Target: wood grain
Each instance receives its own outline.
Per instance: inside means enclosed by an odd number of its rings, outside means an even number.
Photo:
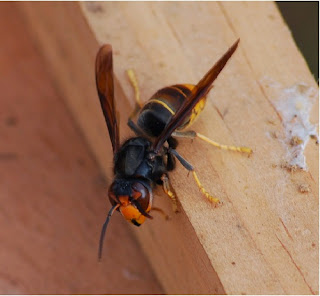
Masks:
[[[99,233],[106,207],[106,181],[81,135],[75,126],[61,96],[56,91],[44,62],[39,56],[39,52],[32,42],[21,16],[17,11],[17,4],[9,3],[0,3],[0,36],[3,43],[0,50],[1,88],[0,129],[1,138],[0,153],[0,198],[1,202],[0,219],[1,228],[0,245],[1,270],[0,275],[0,294],[150,294],[163,292],[138,244],[121,217],[115,217],[108,233],[108,247],[102,262],[98,262],[97,257]],[[134,255],[128,261],[128,253]]]
[[[125,125],[126,119],[134,105],[133,92],[125,75],[126,68],[134,68],[138,75],[142,97],[144,101],[162,86],[178,83],[196,83],[209,68],[237,38],[241,39],[239,48],[217,80],[201,117],[194,125],[194,129],[217,141],[227,144],[244,145],[253,148],[255,154],[249,159],[239,154],[217,150],[200,141],[181,140],[178,149],[196,168],[204,186],[222,201],[223,205],[215,210],[199,193],[192,179],[180,165],[171,176],[183,209],[179,215],[173,215],[169,222],[162,221],[160,217],[138,229],[133,229],[159,280],[167,293],[288,294],[317,294],[318,288],[318,146],[311,140],[306,150],[308,171],[289,172],[281,166],[287,151],[280,139],[269,135],[283,134],[284,127],[273,103],[285,88],[302,83],[317,89],[316,84],[273,2],[187,2],[165,2],[121,3],[81,2],[79,7],[76,3],[33,4],[25,3],[21,6],[40,49],[46,58],[57,86],[66,99],[67,103],[105,174],[111,179],[111,146],[95,92],[93,76],[94,53],[103,42],[112,43],[114,51],[115,88],[118,108],[121,113],[121,136],[124,140],[130,133]],[[156,205],[170,212],[171,205],[160,190],[156,190]],[[314,123],[318,121],[317,103],[312,108],[310,120]],[[297,189],[303,184],[311,190],[303,194]],[[272,88],[273,82],[280,86],[277,92]]]

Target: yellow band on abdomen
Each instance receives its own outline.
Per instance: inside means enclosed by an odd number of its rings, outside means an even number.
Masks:
[[[175,115],[175,113],[167,104],[160,100],[156,99],[152,99],[148,101],[148,103],[152,103],[153,102],[158,103],[165,107],[172,115]]]

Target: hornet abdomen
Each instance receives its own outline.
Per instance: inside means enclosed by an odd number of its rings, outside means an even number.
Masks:
[[[155,137],[159,136],[167,124],[188,98],[194,86],[190,84],[179,84],[159,89],[147,102],[140,111],[137,123],[141,129],[145,131],[150,136]],[[178,127],[177,130],[181,130],[187,128],[193,123],[205,106],[206,97],[202,97],[192,110],[191,114],[187,117],[183,124]]]

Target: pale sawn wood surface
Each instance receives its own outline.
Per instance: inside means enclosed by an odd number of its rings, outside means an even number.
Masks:
[[[318,288],[318,146],[311,140],[306,150],[308,171],[289,172],[281,167],[287,149],[278,138],[269,135],[283,133],[283,125],[272,104],[276,98],[270,82],[278,83],[284,89],[302,82],[317,89],[316,84],[273,2],[212,2],[170,3],[146,2],[140,3],[82,2],[79,9],[78,3],[24,4],[23,9],[41,51],[47,59],[58,88],[65,96],[68,105],[104,172],[110,179],[112,163],[111,147],[95,91],[93,74],[94,56],[100,43],[111,43],[113,47],[117,105],[121,115],[121,138],[125,139],[131,134],[125,125],[126,119],[134,104],[133,93],[125,74],[127,68],[134,68],[138,75],[142,97],[146,101],[158,88],[175,83],[196,83],[208,69],[237,38],[241,39],[239,48],[215,83],[202,116],[194,125],[194,129],[217,141],[227,144],[245,145],[254,149],[251,159],[236,153],[220,151],[198,141],[180,140],[179,150],[197,169],[199,177],[206,188],[221,199],[223,205],[215,209],[201,196],[191,176],[179,164],[171,178],[180,199],[183,211],[166,222],[159,217],[134,230],[160,281],[167,293],[287,294],[317,294]],[[156,205],[170,211],[170,203],[159,188],[156,192]],[[318,121],[317,104],[314,104],[310,119],[314,123]],[[311,190],[303,195],[298,189],[300,185],[307,185]]]

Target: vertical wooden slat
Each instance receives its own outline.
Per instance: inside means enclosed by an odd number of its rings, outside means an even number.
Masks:
[[[63,100],[63,93],[58,94],[49,73],[47,65],[41,57],[38,47],[33,44],[33,40],[18,9],[19,3],[0,2],[0,36],[2,43],[0,51],[1,94],[0,101],[0,200],[1,204],[0,215],[1,232],[0,241],[0,294],[154,294],[163,292],[146,258],[134,237],[120,216],[115,216],[112,227],[108,233],[108,246],[102,262],[98,262],[98,239],[103,217],[106,213],[106,182],[92,154],[70,115]],[[135,256],[126,257],[132,252]]]

